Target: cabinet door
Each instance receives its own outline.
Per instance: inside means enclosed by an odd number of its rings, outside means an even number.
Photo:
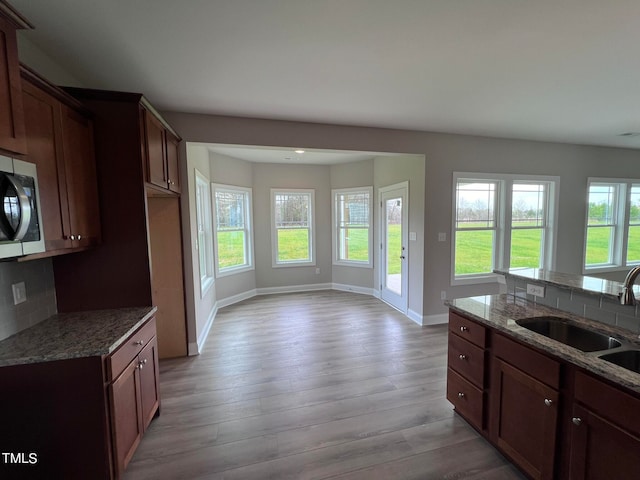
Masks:
[[[62,105],[62,117],[63,145],[70,217],[72,243],[74,247],[84,247],[99,244],[101,232],[94,147],[92,124],[90,120],[67,106]]]
[[[168,187],[166,167],[165,138],[165,129],[161,122],[157,119],[149,112],[144,110],[145,121],[146,141],[147,169],[147,182],[166,189]]]
[[[144,427],[140,408],[141,392],[140,380],[138,375],[139,367],[137,356],[116,380],[109,386],[110,394],[112,421],[112,432],[114,456],[114,460],[118,477],[122,474],[134,453],[141,439]]]
[[[178,150],[179,140],[170,131],[165,131],[166,143],[167,170],[168,176],[167,180],[169,189],[173,192],[177,193],[181,193],[179,174]]]
[[[0,148],[12,152],[26,154],[26,149],[23,109],[21,94],[21,85],[15,28],[0,15]]]
[[[71,248],[67,192],[65,168],[63,159],[62,136],[60,117],[60,103],[50,95],[28,82],[23,82],[22,86],[28,156],[30,162],[35,163],[37,167],[43,231],[45,239],[45,249],[49,251]]]
[[[505,362],[494,358],[491,382],[491,440],[529,475],[535,479],[553,479],[555,456],[556,434],[558,411],[558,392]]]
[[[640,437],[633,435],[602,418],[589,410],[576,404],[573,410],[573,420],[571,436],[570,475],[570,480],[601,480],[638,478],[640,470]]]
[[[141,396],[141,417],[143,421],[143,425],[145,429],[151,421],[159,405],[159,400],[158,377],[159,379],[157,348],[157,340],[155,336],[143,349],[138,356],[140,384]]]

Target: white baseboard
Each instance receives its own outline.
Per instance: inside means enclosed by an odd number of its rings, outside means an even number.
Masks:
[[[448,323],[448,319],[449,317],[447,312],[442,314],[428,315],[423,317],[423,326],[435,325],[444,324]]]
[[[203,329],[200,333],[197,340],[197,344],[189,343],[189,356],[201,354],[205,343],[214,321],[216,315],[219,308],[218,302],[216,302],[207,320]]]
[[[332,283],[323,283],[321,284],[313,284],[299,285],[289,286],[275,287],[259,288],[255,291],[257,295],[261,295],[278,294],[311,291],[325,290],[332,289]]]
[[[246,300],[252,298],[258,294],[256,289],[247,291],[228,297],[220,299],[216,302],[217,309],[221,308]]]
[[[421,326],[424,326],[424,316],[410,309],[409,309],[406,316],[410,319],[417,324]]]
[[[363,294],[374,296],[374,290],[370,288],[356,286],[344,284],[332,283],[331,289],[341,291]]]

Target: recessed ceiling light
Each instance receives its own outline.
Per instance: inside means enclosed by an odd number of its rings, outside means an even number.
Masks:
[[[617,136],[626,137],[633,137],[640,136],[640,132],[625,132],[620,134]]]
[[[305,152],[305,150],[301,149],[297,149],[296,151],[295,149],[295,153],[300,154],[304,154]]]

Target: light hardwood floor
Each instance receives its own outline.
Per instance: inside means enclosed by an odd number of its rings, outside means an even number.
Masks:
[[[335,291],[322,291],[284,295],[260,296],[219,310],[203,353],[196,357],[161,361],[161,416],[153,421],[126,472],[125,479],[343,479],[520,479],[524,478],[482,438],[453,412],[445,397],[447,326],[420,327],[379,300],[368,296]]]

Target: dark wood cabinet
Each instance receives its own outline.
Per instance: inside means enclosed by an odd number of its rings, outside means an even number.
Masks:
[[[178,146],[180,139],[172,133],[150,109],[144,108],[144,120],[146,148],[146,168],[147,176],[146,181],[150,184],[175,193],[180,193],[180,188],[178,158]]]
[[[516,340],[499,330],[451,311],[449,325],[447,397],[461,416],[510,459],[529,477],[535,479],[569,478],[573,480],[601,480],[635,478],[640,470],[640,395],[592,374],[585,373],[581,368]]]
[[[38,170],[46,253],[38,256],[66,253],[97,245],[100,241],[101,233],[92,121],[79,103],[23,66],[22,75],[22,91],[25,119],[28,159],[37,165]]]
[[[450,314],[449,331],[448,368],[447,383],[447,399],[454,405],[456,412],[465,418],[472,426],[481,431],[485,428],[485,389],[485,351],[486,329],[477,323],[452,313]]]
[[[66,92],[82,103],[92,114],[96,152],[96,162],[102,235],[101,246],[71,255],[60,255],[53,258],[58,311],[65,312],[146,305],[156,305],[158,355],[162,358],[185,356],[187,352],[187,340],[180,210],[180,195],[164,187],[150,183],[149,157],[162,156],[169,150],[164,143],[171,133],[165,122],[160,120],[141,94],[72,88],[65,88]],[[160,184],[164,172],[162,165],[153,174]]]
[[[2,434],[0,438],[0,452],[35,452],[38,462],[32,465],[0,465],[0,478],[37,478],[75,480],[110,480],[121,478],[124,470],[152,419],[159,414],[160,398],[155,319],[151,317],[120,343],[116,350],[110,354],[89,356],[0,367],[0,409],[2,421]],[[106,333],[88,330],[88,351],[96,350],[95,338]]]
[[[493,362],[491,393],[491,439],[502,450],[530,476],[535,479],[552,479],[554,475],[554,467],[556,447],[559,396],[558,392],[537,379],[501,360],[497,359]]]
[[[20,14],[4,1],[0,0],[0,149],[9,153],[26,154],[26,149],[23,108],[21,94],[20,75],[16,33],[17,29],[30,28],[32,27]]]
[[[640,470],[640,418],[637,414],[640,410],[640,399],[634,397],[588,375],[579,372],[576,376],[575,400],[572,413],[571,428],[570,480],[601,480],[631,478],[637,477]]]
[[[118,351],[115,355],[122,357],[111,364],[121,363],[129,358],[129,362],[109,387],[113,436],[113,446],[116,475],[120,476],[128,464],[141,440],[143,434],[158,410],[160,398],[158,384],[159,373],[158,368],[157,343],[155,332],[155,321],[153,321],[130,339],[123,351]]]

